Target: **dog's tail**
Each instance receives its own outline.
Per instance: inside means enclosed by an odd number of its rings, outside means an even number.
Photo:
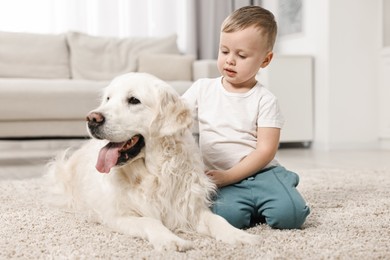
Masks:
[[[68,149],[63,152],[59,154],[52,160],[46,165],[46,173],[44,176],[45,185],[47,188],[47,196],[45,200],[49,204],[62,207],[71,207],[72,203],[71,177],[66,169],[69,167],[67,163],[71,152],[69,151],[72,149]]]

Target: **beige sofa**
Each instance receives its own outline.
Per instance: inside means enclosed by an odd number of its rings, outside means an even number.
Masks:
[[[214,77],[219,75],[214,60],[195,60],[192,56],[180,54],[176,42],[176,35],[158,38],[120,38],[96,37],[76,32],[54,35],[0,32],[0,138],[27,138],[80,137],[87,136],[85,124],[85,115],[99,104],[101,91],[115,76],[128,72],[146,72],[156,75],[170,84],[181,94],[197,79],[203,77]]]

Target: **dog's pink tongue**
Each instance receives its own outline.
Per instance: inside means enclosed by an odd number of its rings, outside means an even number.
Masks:
[[[112,143],[110,142],[100,150],[96,166],[96,168],[99,172],[104,173],[109,173],[111,168],[116,165],[117,162],[120,154],[119,150],[123,147],[124,143]]]

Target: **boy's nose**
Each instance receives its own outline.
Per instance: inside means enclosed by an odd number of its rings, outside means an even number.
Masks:
[[[226,63],[230,65],[234,65],[235,63],[234,59],[232,57],[228,57],[226,60]]]

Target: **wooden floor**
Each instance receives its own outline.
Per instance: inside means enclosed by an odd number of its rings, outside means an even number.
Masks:
[[[359,168],[370,169],[390,169],[390,150],[348,150],[326,151],[321,151],[308,148],[283,148],[278,151],[278,160],[282,165],[291,170],[332,168],[355,169]],[[0,141],[0,180],[5,179],[20,179],[38,177],[45,173],[45,165],[54,155],[70,146],[75,147],[79,146],[86,141],[80,140],[47,140],[43,141]]]

